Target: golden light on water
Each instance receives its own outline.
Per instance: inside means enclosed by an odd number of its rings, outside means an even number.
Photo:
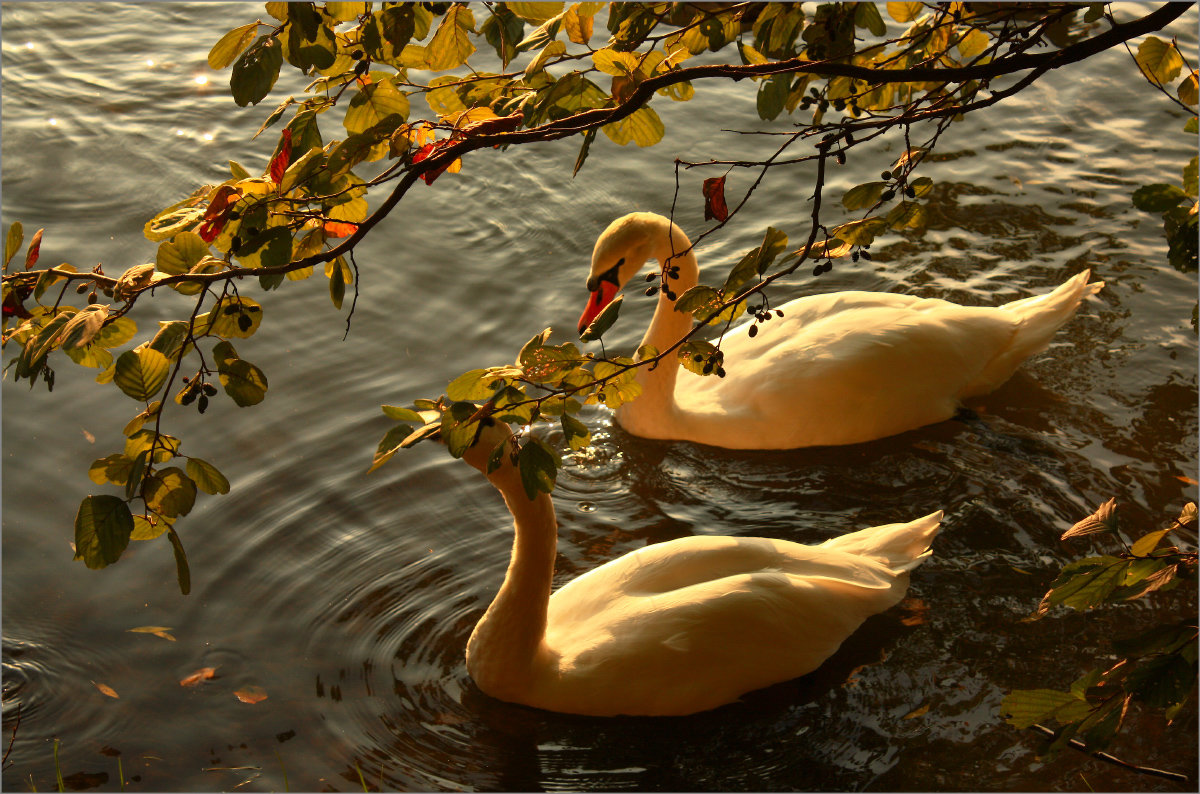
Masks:
[[[55,118],[50,118],[48,122],[50,126],[57,126],[59,121]]]
[[[204,141],[211,141],[214,139],[214,135],[211,133],[204,133],[202,137]]]
[[[201,74],[194,77],[194,82],[198,85],[207,85],[208,81],[208,76]]]

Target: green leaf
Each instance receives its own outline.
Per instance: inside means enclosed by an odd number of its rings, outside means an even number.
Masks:
[[[90,343],[95,339],[109,313],[108,305],[93,304],[74,314],[63,327],[55,344],[65,349],[78,348]]]
[[[187,273],[209,253],[209,247],[197,233],[187,231],[177,234],[172,240],[161,242],[157,250],[156,267],[159,271],[173,275]]]
[[[23,225],[19,222],[14,222],[9,226],[6,236],[4,254],[4,267],[6,268],[20,248],[23,243]]]
[[[445,393],[451,401],[471,401],[484,400],[490,398],[496,390],[496,377],[487,369],[474,369],[459,376],[450,382]]]
[[[233,67],[230,84],[233,97],[238,105],[243,107],[250,104],[256,104],[268,94],[276,81],[282,62],[282,50],[279,41],[265,34],[239,57]]]
[[[401,448],[402,442],[411,434],[411,426],[406,424],[399,424],[392,427],[378,444],[372,463],[367,473],[373,472],[393,457]]]
[[[170,361],[161,353],[148,346],[124,352],[117,360],[114,381],[120,390],[135,400],[149,401],[164,384],[169,373]]]
[[[1158,545],[1162,538],[1168,534],[1169,529],[1163,529],[1146,534],[1139,539],[1131,546],[1130,551],[1134,556],[1143,557],[1149,555]]]
[[[1165,85],[1175,79],[1183,66],[1183,59],[1175,47],[1154,36],[1148,36],[1139,46],[1135,58],[1139,66],[1150,77],[1161,85]]]
[[[245,407],[257,404],[264,401],[268,387],[267,378],[259,368],[249,362],[239,358],[220,360],[218,368],[219,378],[224,390],[238,406]]]
[[[124,501],[112,495],[93,495],[85,498],[80,504],[75,521],[75,559],[83,560],[88,568],[99,569],[116,562],[127,546],[133,529],[132,514]]]
[[[886,220],[876,217],[870,217],[856,221],[852,221],[834,228],[831,232],[831,235],[851,245],[868,245],[872,243],[877,235],[887,230],[888,224]]]
[[[361,134],[394,115],[403,120],[407,119],[410,112],[410,103],[408,97],[397,89],[390,79],[382,79],[363,87],[352,97],[344,119],[344,127],[350,135]]]
[[[1198,180],[1198,158],[1194,156],[1183,170],[1182,179],[1183,188],[1187,196],[1193,198],[1197,198]]]
[[[329,274],[329,289],[331,300],[336,308],[341,309],[345,295],[347,279],[346,275],[348,268],[340,257],[334,262]]]
[[[705,375],[704,369],[705,365],[717,351],[714,345],[709,342],[701,340],[689,340],[679,348],[677,354],[680,361],[686,369],[698,375]]]
[[[168,537],[172,546],[177,568],[177,579],[182,595],[189,595],[191,587],[190,580],[190,571],[185,552],[180,538],[173,528],[168,528]]]
[[[1000,713],[1006,716],[1006,721],[1018,728],[1025,729],[1034,724],[1053,718],[1063,709],[1081,701],[1071,693],[1048,689],[1034,689],[1032,690],[1014,690],[1004,697],[1000,705]]]
[[[187,475],[195,482],[196,487],[210,495],[225,494],[229,492],[230,485],[226,477],[211,464],[199,458],[189,457],[186,464]]]
[[[1050,604],[1061,604],[1080,610],[1091,608],[1105,602],[1107,598],[1121,583],[1127,571],[1128,563],[1118,558],[1107,556],[1088,558],[1065,565],[1052,590],[1047,593]]]
[[[1139,700],[1155,708],[1167,708],[1185,700],[1195,684],[1197,673],[1197,666],[1194,660],[1190,662],[1178,653],[1147,657],[1127,678],[1126,688]]]
[[[879,13],[876,3],[872,2],[863,2],[854,4],[855,26],[866,28],[875,36],[884,36],[886,32],[886,26]]]
[[[888,183],[880,181],[874,181],[859,185],[847,191],[843,197],[842,204],[848,210],[852,211],[871,207],[878,203]]]
[[[1167,653],[1174,653],[1189,643],[1194,645],[1197,640],[1197,631],[1194,620],[1185,619],[1173,625],[1156,625],[1144,632],[1131,638],[1113,640],[1112,647],[1114,653],[1124,657],[1130,658]]]
[[[922,229],[927,223],[927,212],[924,206],[910,201],[903,201],[894,207],[887,215],[885,220],[890,228],[898,231],[904,229]]]
[[[442,415],[441,426],[441,436],[451,455],[456,458],[460,458],[475,442],[480,428],[478,420],[471,421],[473,416],[477,413],[478,407],[471,403],[461,401],[453,403]]]
[[[115,453],[93,462],[89,468],[88,475],[91,480],[98,485],[108,483],[116,485],[123,485],[127,482],[132,463],[131,459],[120,453]]]
[[[527,496],[532,502],[538,491],[551,493],[555,486],[558,468],[561,463],[556,453],[536,437],[531,437],[518,453],[517,464],[523,487]]]
[[[194,505],[197,493],[196,483],[180,468],[172,466],[156,472],[146,479],[144,491],[147,507],[169,518],[186,515]]]
[[[151,540],[162,535],[169,527],[167,520],[161,517],[152,517],[144,515],[133,515],[133,530],[129,540],[136,541]]]
[[[148,448],[138,453],[134,459],[130,468],[128,478],[126,484],[126,499],[130,500],[140,493],[147,467],[147,462],[152,451]],[[157,447],[155,450],[157,459]]]
[[[769,121],[774,120],[783,110],[789,94],[791,75],[787,73],[780,73],[760,82],[757,94],[756,105],[758,114],[761,119]]]
[[[581,341],[587,342],[600,339],[607,330],[616,322],[624,296],[622,295],[608,304],[580,335]]]
[[[1155,183],[1138,188],[1133,194],[1133,202],[1136,207],[1144,211],[1159,213],[1168,211],[1187,198],[1187,194],[1179,186],[1163,183]]]
[[[62,329],[70,320],[74,311],[63,311],[48,320],[26,343],[18,359],[16,367],[16,376],[21,377],[29,377],[40,371],[44,364],[47,355],[54,349],[56,341],[59,337]]]
[[[258,26],[258,21],[232,29],[220,38],[210,51],[207,60],[209,67],[215,70],[220,70],[229,66],[249,45],[254,39]]]
[[[383,405],[381,407],[384,414],[394,420],[401,422],[406,422],[422,424],[425,421],[420,414],[413,410],[397,406]]]
[[[560,419],[563,431],[570,449],[577,450],[587,447],[591,439],[591,435],[586,424],[574,417],[564,412]]]
[[[454,4],[447,11],[425,51],[426,63],[431,71],[441,71],[455,68],[464,64],[476,49],[470,40],[469,34],[474,33],[474,19],[471,9],[465,4]]]
[[[601,129],[612,141],[620,145],[626,145],[632,141],[640,147],[650,146],[659,142],[663,137],[665,130],[663,123],[656,112],[648,107],[642,107],[624,119],[604,125]]]

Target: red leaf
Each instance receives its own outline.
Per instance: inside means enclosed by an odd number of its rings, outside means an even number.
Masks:
[[[725,176],[705,179],[702,188],[705,199],[705,220],[716,219],[723,222],[728,218],[729,213],[724,194]]]
[[[269,166],[269,173],[271,178],[274,183],[279,184],[281,181],[290,161],[291,149],[291,129],[284,129],[282,133],[280,147],[277,153],[272,159]]]
[[[26,270],[31,269],[38,259],[40,254],[40,246],[44,229],[39,229],[33,236],[28,246],[26,260]]]
[[[413,164],[417,163],[434,156],[439,151],[449,145],[449,140],[442,140],[427,144],[419,148],[413,156]],[[420,178],[424,180],[427,185],[432,184],[434,180],[448,169],[453,161],[445,165],[425,172]]]
[[[210,243],[215,240],[228,221],[228,217],[234,206],[241,196],[240,191],[229,185],[222,185],[215,192],[211,199],[198,233],[205,242]]]
[[[323,230],[327,236],[337,238],[349,236],[359,229],[357,224],[351,223],[332,221],[326,221],[323,225]]]
[[[180,686],[190,687],[198,684],[205,680],[211,679],[215,677],[215,667],[206,667],[199,670],[184,678],[180,682]]]

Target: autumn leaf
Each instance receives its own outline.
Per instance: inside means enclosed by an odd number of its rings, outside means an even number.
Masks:
[[[704,180],[702,189],[705,200],[705,220],[717,219],[723,223],[728,217],[729,213],[724,194],[725,177],[712,177]]]
[[[177,639],[170,633],[170,627],[152,626],[143,626],[126,630],[133,633],[144,633],[153,635],[173,642]]]
[[[451,144],[448,139],[426,144],[418,149],[413,156],[413,164],[417,163],[434,156],[441,150]],[[460,161],[456,160],[448,164],[421,174],[422,179],[429,185],[439,176],[448,170],[455,172]]]
[[[180,680],[180,685],[186,687],[194,686],[206,680],[214,678],[216,669],[215,667],[204,667]]]
[[[291,153],[291,129],[285,128],[282,132],[280,148],[278,152],[272,159],[269,166],[269,173],[272,181],[278,185],[282,180],[283,176],[286,171],[290,161]]]
[[[1197,480],[1187,476],[1183,475],[1176,475],[1176,479],[1186,484],[1191,485],[1200,485],[1200,484]]]
[[[99,683],[92,681],[93,685],[103,694],[114,699],[120,699],[118,693],[111,687],[105,684]]]
[[[358,230],[358,225],[353,223],[330,221],[326,221],[323,225],[323,230],[327,236],[337,238],[349,236]]]
[[[39,229],[32,237],[27,250],[26,263],[25,269],[30,270],[37,261],[40,254],[40,246],[44,229]]]
[[[209,203],[199,230],[200,237],[207,243],[213,242],[219,235],[228,220],[228,216],[241,195],[240,191],[229,185],[222,185],[215,192]]]
[[[907,720],[916,718],[922,716],[928,712],[931,706],[927,703],[905,715],[902,719]]]
[[[250,704],[256,704],[268,698],[267,692],[262,687],[251,685],[235,691],[234,695],[242,702]]]
[[[1078,522],[1060,536],[1064,539],[1102,532],[1115,532],[1117,528],[1116,499],[1112,498],[1103,504],[1090,516]]]

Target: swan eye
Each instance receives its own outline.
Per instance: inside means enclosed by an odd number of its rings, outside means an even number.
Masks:
[[[596,292],[599,288],[600,282],[605,281],[620,287],[619,275],[619,271],[625,260],[622,257],[612,268],[596,276],[591,277],[587,282],[586,286],[589,292]]]

